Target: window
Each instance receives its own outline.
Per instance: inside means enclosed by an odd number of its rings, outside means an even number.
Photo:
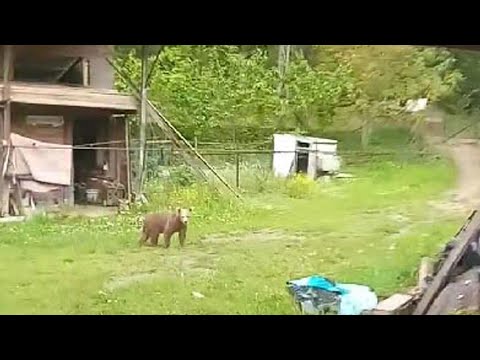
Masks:
[[[81,58],[67,57],[60,57],[45,59],[34,59],[25,57],[15,59],[14,68],[14,80],[17,81],[32,82],[53,83],[77,85],[83,85],[83,63]]]

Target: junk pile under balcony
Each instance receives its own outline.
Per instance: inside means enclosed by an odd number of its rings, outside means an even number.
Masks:
[[[124,185],[113,179],[101,174],[97,174],[93,172],[84,179],[84,181],[75,183],[75,203],[84,204],[110,206],[120,206],[120,200],[124,199],[126,195],[126,190]]]
[[[4,150],[4,157],[2,173],[3,182],[2,199],[2,216],[17,215],[24,213],[25,208],[34,208],[35,204],[45,202],[51,204],[62,204],[68,196],[68,189],[71,183],[72,163],[72,147],[67,145],[60,145],[43,142],[12,133],[9,141]]]

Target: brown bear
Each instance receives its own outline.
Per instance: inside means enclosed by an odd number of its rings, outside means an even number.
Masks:
[[[147,240],[150,239],[150,245],[154,246],[158,246],[158,238],[161,233],[164,237],[165,248],[169,248],[170,244],[170,240],[173,234],[178,233],[179,235],[180,246],[183,247],[185,242],[188,223],[192,209],[177,208],[175,213],[161,214],[155,213],[146,215],[144,219],[142,234],[139,243],[140,246],[146,243]]]

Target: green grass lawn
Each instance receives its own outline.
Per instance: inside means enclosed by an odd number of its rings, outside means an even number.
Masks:
[[[115,219],[56,219],[38,218],[24,224],[6,225],[0,227],[0,313],[5,314],[295,314],[296,310],[285,288],[285,281],[315,274],[324,275],[338,281],[370,285],[381,297],[415,284],[415,272],[422,256],[435,254],[444,243],[448,241],[462,223],[462,217],[438,213],[427,202],[440,198],[454,183],[453,166],[441,159],[422,161],[374,163],[352,170],[355,180],[320,183],[299,199],[288,197],[280,188],[273,192],[247,197],[244,205],[225,205],[205,197],[203,204],[184,204],[197,206],[189,230],[187,248],[179,249],[176,237],[170,249],[137,248],[139,229],[136,216],[122,216]],[[184,201],[195,201],[194,190],[185,190],[182,194]],[[192,297],[192,291],[204,294],[204,298]]]

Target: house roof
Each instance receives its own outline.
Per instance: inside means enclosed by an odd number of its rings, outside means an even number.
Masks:
[[[309,143],[324,144],[337,144],[338,142],[337,140],[321,138],[306,136],[299,135],[287,133],[278,133],[274,134],[274,137],[289,137],[298,141]]]

